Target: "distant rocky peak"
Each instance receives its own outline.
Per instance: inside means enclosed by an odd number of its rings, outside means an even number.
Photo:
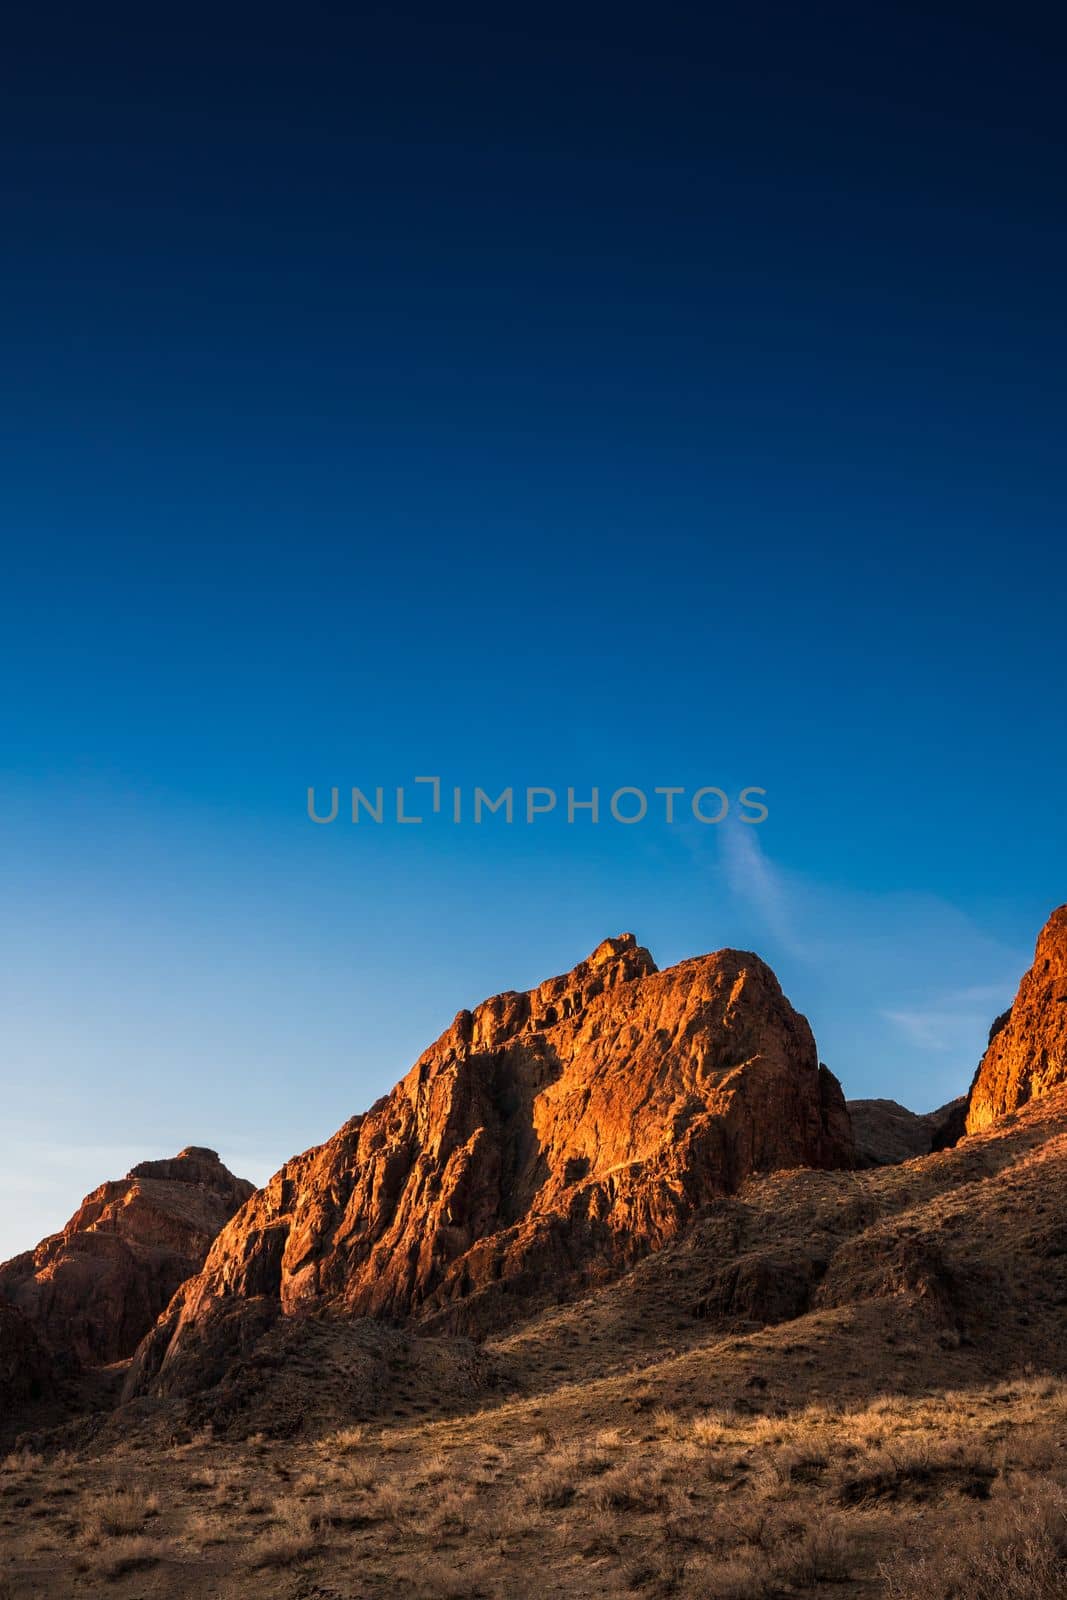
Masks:
[[[131,1168],[127,1176],[128,1180],[151,1179],[166,1181],[203,1184],[227,1193],[241,1183],[222,1162],[217,1152],[206,1147],[190,1146],[181,1150],[176,1157],[144,1161]]]

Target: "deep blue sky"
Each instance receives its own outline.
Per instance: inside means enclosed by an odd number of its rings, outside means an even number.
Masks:
[[[756,948],[772,962],[850,1094],[889,1093],[924,1109],[961,1090],[1065,880],[1064,466],[1067,245],[1062,26],[1044,9],[846,5],[441,11],[441,7],[139,8],[44,6],[6,17],[0,61],[0,159],[3,169],[0,967],[7,1136],[2,1175],[23,1215],[0,1235],[0,1256],[60,1224],[87,1186],[189,1141],[211,1144],[257,1180],[387,1088],[460,1006],[570,966],[605,935],[632,927],[663,964],[726,943]],[[591,825],[312,827],[304,812],[306,786],[391,785],[421,772],[463,785],[763,785],[771,815],[760,828]]]

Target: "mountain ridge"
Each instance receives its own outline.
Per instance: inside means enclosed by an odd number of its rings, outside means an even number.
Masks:
[[[792,1009],[771,970],[754,953],[724,950],[659,969],[629,933],[603,942],[575,968],[524,993],[508,991],[460,1014],[390,1092],[324,1142],[288,1162],[221,1233],[200,1274],[185,1285],[136,1356],[127,1392],[138,1393],[233,1300],[268,1301],[279,1314],[330,1307],[349,1316],[412,1317],[434,1331],[483,1334],[539,1296],[563,1293],[621,1271],[680,1231],[704,1200],[733,1190],[749,1173],[784,1165],[852,1165],[855,1151],[840,1084],[819,1062],[808,1021]]]

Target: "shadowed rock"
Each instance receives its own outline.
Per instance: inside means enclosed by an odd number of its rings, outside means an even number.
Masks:
[[[30,1322],[12,1306],[0,1302],[0,1410],[7,1412],[14,1410],[26,1402],[38,1401],[49,1396],[55,1386],[56,1376],[51,1358],[41,1344]]]
[[[855,1100],[847,1102],[856,1145],[857,1164],[862,1168],[896,1164],[955,1144],[964,1132],[965,1097],[961,1097],[931,1112],[919,1115],[890,1099]]]

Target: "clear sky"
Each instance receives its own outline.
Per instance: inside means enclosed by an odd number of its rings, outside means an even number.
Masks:
[[[262,7],[33,6],[6,18],[0,76],[4,216],[0,631],[0,990],[3,1087],[0,1258],[60,1225],[87,1189],[143,1158],[202,1142],[257,1181],[388,1088],[461,1006],[568,968],[606,935],[632,928],[662,964],[731,943],[770,960],[850,1095],[886,1094],[924,1110],[963,1090],[1051,907],[1066,899],[1064,676],[1065,221],[1062,21],[1050,9],[858,5],[720,7]],[[765,787],[770,816],[763,825],[590,821],[310,824],[306,788],[391,786],[426,773],[463,788],[620,786]]]

